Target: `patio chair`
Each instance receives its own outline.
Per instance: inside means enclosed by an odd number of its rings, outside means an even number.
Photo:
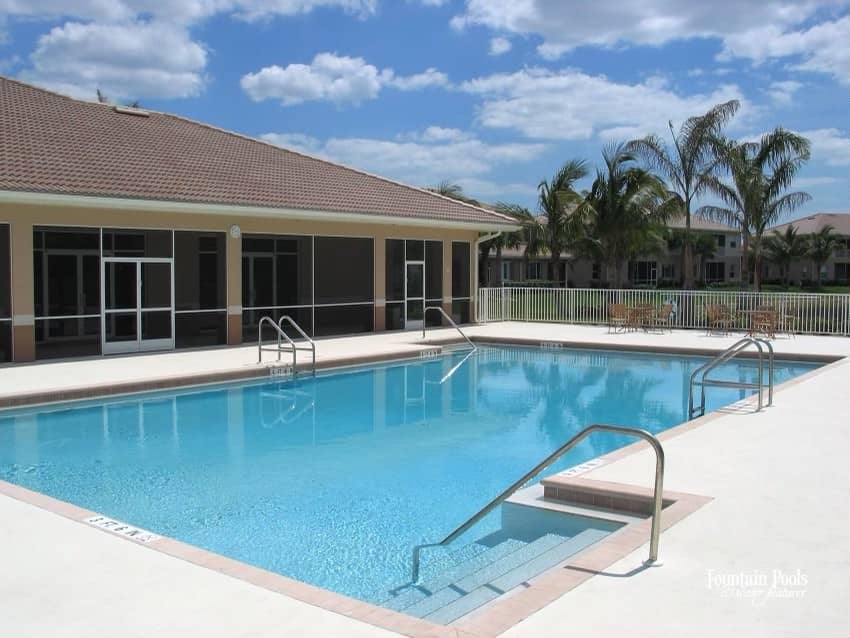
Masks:
[[[612,329],[616,332],[623,332],[628,328],[629,322],[629,314],[626,305],[617,303],[619,304],[609,304],[608,309],[608,328],[610,333]]]
[[[735,321],[729,308],[722,304],[709,304],[705,306],[707,323],[707,334],[720,332],[721,334],[728,335],[731,330],[734,326]]]
[[[647,325],[652,328],[659,329],[662,333],[666,330],[672,331],[672,319],[673,303],[665,303],[659,311],[649,318]]]
[[[751,314],[751,323],[749,332],[750,336],[754,336],[761,334],[770,339],[774,339],[777,330],[778,314],[775,310],[758,310]]]

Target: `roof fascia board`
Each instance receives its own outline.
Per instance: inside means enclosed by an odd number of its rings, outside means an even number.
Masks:
[[[520,226],[502,222],[462,222],[432,218],[423,218],[315,210],[252,206],[247,206],[125,198],[116,198],[19,191],[0,190],[0,203],[15,203],[19,204],[109,209],[114,210],[227,215],[242,217],[261,217],[298,220],[423,227],[437,226],[463,230],[494,231],[505,231],[518,230]]]

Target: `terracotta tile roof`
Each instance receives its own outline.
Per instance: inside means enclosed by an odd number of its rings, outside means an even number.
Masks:
[[[512,222],[505,216],[426,191],[166,113],[147,112],[147,117],[119,112],[111,105],[76,100],[0,76],[0,190],[228,205],[265,207],[426,219],[496,226]]]
[[[771,231],[776,230],[783,233],[787,227],[792,225],[797,229],[799,233],[806,235],[816,233],[826,226],[832,226],[836,234],[850,236],[850,212],[842,213],[819,213],[811,215],[783,224],[775,226],[769,229]]]
[[[739,232],[737,228],[723,223],[713,221],[700,216],[696,214],[692,214],[691,219],[691,226],[692,230],[703,231],[732,232]],[[679,229],[685,229],[685,219],[683,215],[682,217],[671,219],[667,224],[668,228]]]

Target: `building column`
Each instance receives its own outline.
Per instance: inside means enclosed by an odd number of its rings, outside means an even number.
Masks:
[[[240,345],[242,341],[242,247],[241,231],[236,238],[233,232],[228,232],[226,238],[227,297],[227,345]]]
[[[376,234],[373,241],[374,265],[373,275],[374,279],[374,297],[375,301],[374,310],[374,331],[377,332],[386,330],[386,240],[384,234]]]
[[[10,236],[12,263],[12,331],[14,362],[29,362],[35,360],[34,301],[33,246],[33,224],[18,221],[10,224]]]
[[[450,316],[452,316],[452,241],[449,239],[442,241],[443,250],[442,295],[442,306],[444,311]]]

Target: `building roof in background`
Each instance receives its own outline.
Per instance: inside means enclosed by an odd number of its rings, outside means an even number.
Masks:
[[[707,219],[695,214],[691,214],[691,226],[692,230],[703,231],[732,232],[739,232],[737,228],[726,224]],[[667,224],[668,228],[679,229],[684,229],[686,226],[686,221],[684,215],[670,220]]]
[[[775,231],[784,232],[786,228],[793,225],[799,233],[806,235],[817,233],[826,226],[832,226],[836,234],[845,235],[850,236],[850,212],[845,212],[841,213],[818,213],[811,215],[783,224],[772,227],[768,230]]]
[[[514,224],[507,216],[443,196],[171,114],[134,109],[73,99],[0,76],[0,190],[159,201],[347,213],[470,224],[488,227]]]

